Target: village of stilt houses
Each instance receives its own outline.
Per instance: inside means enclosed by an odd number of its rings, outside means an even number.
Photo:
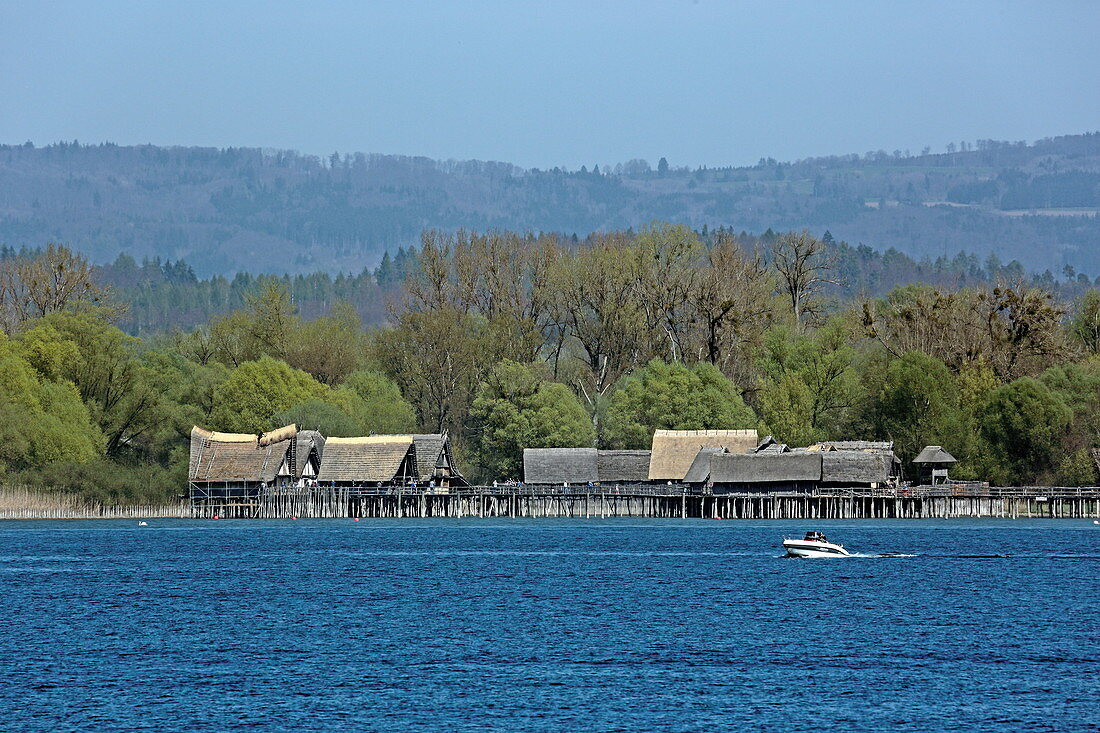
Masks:
[[[292,425],[261,434],[215,432],[196,426],[191,433],[187,502],[191,516],[202,518],[395,517],[618,517],[629,516],[734,519],[913,518],[969,516],[1032,517],[1100,517],[1100,496],[1081,489],[995,488],[984,482],[952,480],[948,470],[955,460],[942,446],[927,446],[913,461],[918,482],[903,482],[901,464],[890,441],[832,441],[794,448],[751,430],[655,430],[650,450],[607,450],[581,447],[524,449],[522,480],[495,481],[490,485],[472,485],[462,476],[447,433],[330,437]]]

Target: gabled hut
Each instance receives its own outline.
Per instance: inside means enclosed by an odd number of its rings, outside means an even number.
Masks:
[[[451,442],[447,433],[439,434],[416,434],[412,436],[415,450],[418,479],[425,484],[434,480],[438,486],[444,487],[468,485],[466,481],[457,468],[454,458]]]
[[[953,456],[940,446],[930,446],[925,447],[912,462],[918,466],[919,478],[922,483],[926,481],[930,484],[945,483],[949,480],[948,469],[958,461]]]
[[[244,493],[267,486],[290,485],[317,472],[325,439],[313,431],[299,432],[294,424],[271,432],[259,434],[241,434],[210,431],[198,426],[193,427],[190,440],[189,471],[189,483],[195,488],[234,493]]]
[[[413,435],[381,435],[360,437],[328,438],[325,443],[323,456],[317,478],[322,485],[350,486],[405,485],[420,478]]]
[[[683,481],[701,448],[720,448],[732,454],[743,454],[751,452],[757,447],[758,439],[757,430],[655,430],[652,442],[652,450],[648,478],[657,481]]]

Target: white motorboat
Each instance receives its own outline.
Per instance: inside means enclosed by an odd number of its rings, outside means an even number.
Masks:
[[[816,531],[808,531],[803,539],[784,539],[783,544],[788,557],[833,557],[850,556],[849,552],[841,545],[829,542],[823,533]]]

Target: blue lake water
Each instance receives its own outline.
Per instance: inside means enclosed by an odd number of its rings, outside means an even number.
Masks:
[[[719,731],[723,730],[1084,731],[1100,726],[1100,528],[1089,521],[944,521],[752,522],[621,520],[429,520],[195,521],[3,522],[0,527],[0,730],[476,730]],[[806,560],[781,559],[779,541],[813,527],[865,555],[899,553],[912,556]]]

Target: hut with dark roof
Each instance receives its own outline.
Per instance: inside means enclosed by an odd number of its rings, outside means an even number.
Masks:
[[[525,484],[542,485],[583,485],[599,482],[598,463],[598,451],[594,448],[527,448],[523,450],[524,480]]]
[[[892,453],[894,448],[894,441],[874,441],[855,440],[851,441],[822,441],[809,448],[819,447],[826,450],[875,452],[882,453],[888,452]]]
[[[528,484],[553,486],[599,484],[633,484],[646,482],[650,458],[650,450],[599,450],[592,448],[524,448],[524,482]]]
[[[438,434],[416,434],[412,436],[414,446],[418,479],[425,484],[434,480],[438,486],[446,487],[467,485],[466,481],[457,467],[454,458],[451,442],[447,433]]]
[[[792,452],[782,453],[763,452],[742,454],[721,452],[709,455],[709,472],[703,484],[710,486],[714,493],[769,492],[785,491],[790,492],[806,492],[815,490],[822,481],[822,453]]]
[[[912,462],[918,466],[919,478],[922,483],[926,481],[933,485],[938,482],[945,483],[949,480],[948,473],[949,467],[958,461],[942,447],[929,445],[925,447]]]
[[[823,482],[826,486],[863,487],[876,488],[898,478],[901,473],[901,461],[895,453],[893,441],[873,441],[856,440],[852,441],[824,441],[807,447],[805,451],[820,451],[825,456]]]
[[[327,439],[317,479],[324,485],[349,486],[404,485],[420,478],[413,435],[377,435],[358,437],[333,437]]]
[[[264,486],[290,485],[315,475],[318,471],[325,439],[314,431],[298,431],[294,424],[267,433],[259,434],[241,434],[210,431],[195,425],[191,432],[188,479],[193,491],[198,490],[210,495],[247,495]]]
[[[822,476],[821,485],[826,487],[849,488],[879,488],[888,484],[895,475],[894,470],[896,459],[892,451],[887,453],[856,450],[834,450],[821,453],[822,465]]]
[[[683,483],[697,487],[701,487],[709,484],[711,472],[711,459],[714,455],[728,452],[724,448],[702,447],[699,450],[691,465],[683,478]]]
[[[758,439],[757,430],[656,430],[652,440],[652,449],[648,477],[652,481],[683,481],[701,448],[719,448],[731,453],[742,454],[751,452],[757,447]]]
[[[820,487],[877,488],[888,484],[892,477],[893,455],[856,451],[826,451],[800,448],[790,449],[784,444],[769,442],[750,454],[730,454],[722,449],[701,448],[683,482],[697,488],[710,488],[717,493],[739,492],[810,491]]]
[[[643,483],[647,481],[651,454],[651,450],[598,450],[597,455],[597,469],[598,479],[601,484],[632,484]]]

